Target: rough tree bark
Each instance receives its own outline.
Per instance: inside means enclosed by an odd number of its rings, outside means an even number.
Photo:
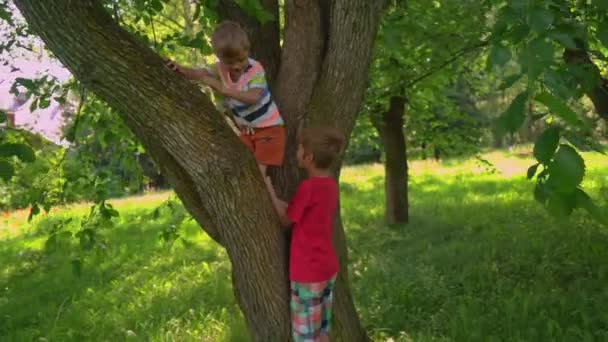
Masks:
[[[409,219],[408,180],[407,149],[403,128],[404,124],[404,116],[407,99],[401,96],[394,96],[390,98],[389,109],[382,114],[382,118],[375,119],[374,125],[381,136],[385,152],[385,161],[384,165],[385,173],[385,219],[389,224],[408,223]]]
[[[81,82],[118,111],[155,160],[188,210],[211,237],[225,247],[233,267],[233,288],[254,341],[289,341],[289,320],[286,241],[269,201],[259,201],[259,193],[265,193],[255,162],[207,98],[196,87],[163,67],[160,57],[139,43],[117,25],[96,0],[15,0],[16,4],[33,30],[44,40],[48,47]],[[220,13],[241,23],[252,37],[254,55],[263,62],[271,80],[287,126],[289,144],[286,165],[274,174],[282,194],[291,195],[302,175],[295,165],[294,136],[299,126],[324,124],[338,127],[348,136],[352,130],[365,87],[373,43],[384,1],[354,0],[311,1],[285,0],[284,50],[280,51],[278,22],[262,26],[243,14],[231,1],[220,1]],[[334,341],[354,342],[368,339],[358,319],[348,286],[347,257],[344,234],[338,217],[334,236],[342,267],[336,288]],[[278,17],[277,0],[261,0],[262,4]]]

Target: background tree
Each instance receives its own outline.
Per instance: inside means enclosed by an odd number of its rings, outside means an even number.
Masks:
[[[407,186],[408,181],[406,139],[418,140],[417,145],[433,148],[437,157],[442,150],[448,155],[457,155],[456,150],[479,145],[479,139],[475,139],[466,126],[474,127],[478,111],[471,111],[466,108],[457,108],[448,97],[451,84],[456,82],[456,76],[463,71],[462,64],[478,56],[480,48],[486,45],[482,38],[486,17],[491,7],[485,2],[474,1],[434,3],[430,7],[427,1],[393,1],[382,21],[376,46],[364,110],[365,115],[360,120],[371,120],[381,139],[385,154],[385,218],[390,223],[407,223],[409,216]],[[405,118],[405,107],[410,104],[413,111]],[[404,122],[409,123],[404,136]],[[472,20],[471,12],[476,16]]]

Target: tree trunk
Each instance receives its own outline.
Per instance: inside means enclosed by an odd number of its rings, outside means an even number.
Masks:
[[[383,143],[385,154],[385,161],[384,165],[385,173],[385,220],[390,224],[407,223],[409,219],[408,184],[408,172],[406,143],[403,128],[404,123],[403,119],[405,108],[407,101],[405,97],[393,96],[390,100],[389,109],[383,113],[381,121],[374,125],[380,134]]]
[[[165,68],[159,56],[139,43],[117,25],[96,0],[15,0],[16,4],[32,29],[41,36],[47,46],[80,81],[118,112],[152,156],[186,207],[205,231],[225,248],[232,264],[235,295],[245,317],[253,341],[286,341],[290,339],[290,327],[286,240],[269,200],[260,202],[260,193],[265,193],[260,175],[252,156],[243,146],[208,99],[198,88]],[[263,62],[271,80],[283,79],[274,84],[289,136],[285,167],[274,172],[282,194],[292,193],[302,176],[295,163],[295,133],[300,125],[331,125],[340,128],[348,138],[353,127],[365,87],[373,43],[384,1],[352,0],[308,1],[286,0],[286,8],[284,50],[280,56],[278,21],[262,26],[232,7],[233,1],[220,1],[220,12],[242,24],[252,37],[254,55]],[[334,242],[342,264],[335,295],[333,341],[367,341],[367,336],[358,319],[348,286],[346,241],[338,216]],[[260,0],[262,4],[278,15],[278,1]],[[306,51],[313,61],[304,60],[297,51]],[[312,11],[297,11],[312,2]]]

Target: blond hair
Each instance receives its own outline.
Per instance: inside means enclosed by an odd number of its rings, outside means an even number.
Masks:
[[[211,43],[215,53],[219,58],[228,60],[240,58],[247,55],[250,49],[250,42],[246,33],[237,22],[230,21],[224,21],[218,25],[211,38]]]

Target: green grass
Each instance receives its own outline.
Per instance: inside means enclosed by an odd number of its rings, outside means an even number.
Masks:
[[[411,165],[411,224],[387,227],[383,222],[382,166],[376,165],[348,168],[343,171],[342,202],[350,249],[352,289],[362,318],[375,341],[517,341],[608,341],[608,230],[591,221],[585,213],[577,213],[566,222],[553,219],[531,198],[532,183],[522,176],[530,162],[523,156],[494,153],[484,156],[495,164],[498,173],[491,174],[472,159],[444,163],[416,162]],[[45,230],[64,217],[84,215],[88,207],[82,205],[64,209],[26,224],[24,213],[15,213],[1,219],[0,238],[0,340],[15,341],[201,341],[246,341],[246,331],[230,286],[230,266],[225,253],[189,221],[179,231],[189,244],[177,242],[170,248],[158,238],[159,232],[173,221],[172,214],[165,213],[155,220],[149,214],[169,195],[158,194],[153,196],[114,201],[122,216],[108,232],[106,250],[87,259],[80,277],[73,275],[71,263],[74,246],[67,246],[48,256],[44,254]],[[608,184],[608,161],[605,156],[585,155],[589,167],[585,186],[595,199],[600,199],[600,188]]]

